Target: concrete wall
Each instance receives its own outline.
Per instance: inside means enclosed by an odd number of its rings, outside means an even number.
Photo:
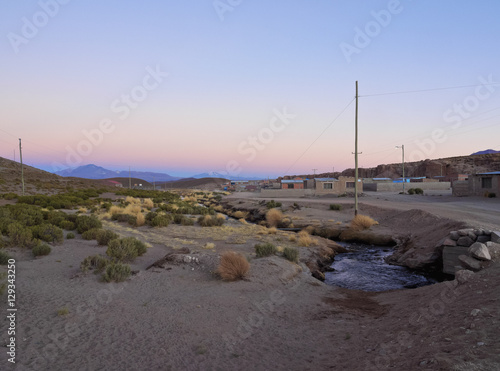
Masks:
[[[457,270],[462,269],[461,264],[458,258],[461,255],[468,255],[468,251],[469,247],[453,246],[445,246],[443,250],[443,273],[454,275]]]
[[[452,194],[454,196],[461,197],[470,195],[469,194],[469,182],[467,181],[455,181],[454,183],[453,181]]]
[[[277,189],[279,190],[271,189],[262,189],[260,194],[262,198],[263,197],[275,198],[284,197],[297,197],[314,196],[314,190],[312,189]]]
[[[495,193],[499,198],[500,194],[500,175],[476,175],[474,176],[470,176],[468,181],[469,183],[469,194],[476,196],[484,196],[486,192],[491,193]],[[492,177],[492,188],[482,188],[482,178],[487,178]]]
[[[405,189],[406,191],[411,188],[420,188],[425,191],[430,190],[449,190],[451,186],[450,182],[430,182],[428,183],[405,183]],[[403,188],[403,183],[378,183],[376,190],[380,192],[402,192]]]
[[[288,190],[286,189],[293,190],[290,188],[288,188],[290,184],[293,185],[293,189],[304,189],[304,182],[299,182],[301,183],[281,183],[282,190],[283,189]]]

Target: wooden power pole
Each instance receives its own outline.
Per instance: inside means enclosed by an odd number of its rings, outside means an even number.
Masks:
[[[130,165],[129,168],[129,189],[131,189],[131,174]]]
[[[355,213],[355,217],[358,213],[358,82],[357,80],[355,85],[356,89],[356,93],[355,100],[356,98],[355,107],[355,161]]]
[[[22,194],[24,197],[25,193],[25,189],[24,178],[23,170],[22,153],[22,147],[21,138],[19,138],[19,146],[20,156],[21,172],[22,190]]]

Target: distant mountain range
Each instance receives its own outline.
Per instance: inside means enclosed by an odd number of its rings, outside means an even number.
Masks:
[[[500,153],[500,151],[496,151],[491,149],[486,149],[488,150],[485,150],[473,153],[470,155],[476,155],[489,154],[493,154]]]
[[[84,165],[73,169],[67,169],[54,173],[64,177],[76,177],[88,179],[129,178],[129,171],[114,171],[92,164],[88,165]],[[131,171],[130,176],[134,178],[138,178],[152,183],[153,181],[160,182],[165,182],[174,181],[182,179],[222,178],[229,179],[228,175],[223,174],[216,172],[209,172],[198,174],[188,178],[175,177],[165,173]],[[258,180],[263,179],[256,177],[231,177],[231,180]]]
[[[76,177],[90,179],[100,179],[115,178],[119,177],[124,178],[132,177],[142,179],[149,182],[158,181],[172,181],[180,179],[179,177],[174,177],[168,174],[162,173],[149,172],[131,171],[129,175],[129,171],[113,171],[91,164],[72,169],[67,169],[54,173],[64,177]]]

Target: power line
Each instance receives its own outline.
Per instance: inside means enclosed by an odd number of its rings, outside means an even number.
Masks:
[[[354,97],[344,108],[334,119],[319,135],[305,150],[288,168],[283,174],[287,174],[292,167],[300,160],[315,143],[340,117],[347,109],[352,103],[355,99]]]
[[[400,91],[396,92],[376,93],[372,94],[362,95],[359,97],[370,97],[379,96],[390,95],[405,94],[434,91],[447,90],[466,88],[474,87],[487,86],[496,85],[500,85],[500,83],[490,83],[492,84],[466,85],[461,86],[445,87],[431,88],[416,90]]]

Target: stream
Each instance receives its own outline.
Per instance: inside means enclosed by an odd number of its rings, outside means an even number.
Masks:
[[[331,272],[325,272],[325,283],[350,289],[354,289],[366,291],[384,291],[397,289],[414,288],[432,284],[437,282],[435,279],[429,278],[417,272],[411,270],[405,267],[390,265],[385,262],[384,258],[392,254],[393,249],[388,247],[374,246],[352,243],[339,243],[349,251],[336,255],[331,267],[335,270]]]

